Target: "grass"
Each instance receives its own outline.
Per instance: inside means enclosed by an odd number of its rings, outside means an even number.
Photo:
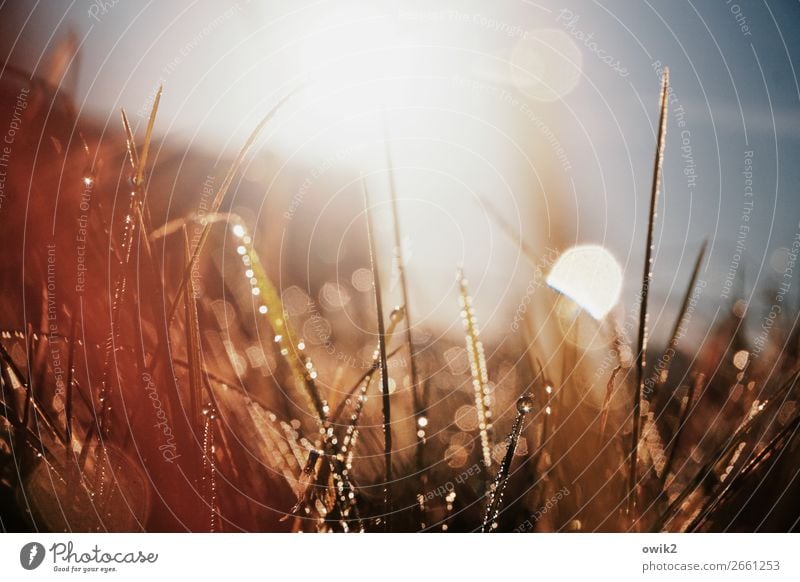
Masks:
[[[638,527],[637,503],[638,487],[638,452],[640,444],[641,402],[645,378],[645,365],[648,335],[647,327],[649,290],[652,283],[652,257],[656,217],[667,125],[669,84],[669,71],[665,68],[662,79],[659,120],[656,138],[656,146],[645,249],[644,271],[640,295],[641,299],[639,324],[637,340],[636,375],[636,385],[633,402],[632,413],[633,429],[631,433],[630,464],[626,513],[633,527]]]
[[[458,273],[458,298],[450,298],[453,310],[460,308],[465,336],[424,340],[425,329],[411,318],[415,286],[405,269],[397,187],[390,172],[392,231],[402,305],[387,311],[381,286],[382,265],[368,194],[358,213],[373,287],[361,294],[355,329],[332,330],[324,342],[308,331],[309,313],[299,311],[276,282],[269,248],[256,247],[254,226],[229,211],[229,199],[248,156],[286,96],[262,119],[230,164],[202,221],[190,203],[184,216],[165,216],[151,178],[161,170],[152,153],[160,90],[138,149],[134,128],[122,111],[126,182],[120,187],[129,205],[114,214],[115,185],[101,172],[92,180],[97,203],[90,219],[95,256],[92,293],[76,298],[64,292],[55,335],[9,316],[0,341],[0,516],[5,529],[253,531],[513,531],[525,524],[526,531],[698,531],[797,529],[800,513],[794,472],[798,455],[798,336],[794,320],[769,341],[781,356],[777,366],[759,358],[740,370],[730,360],[741,347],[742,317],[733,313],[710,333],[723,354],[712,353],[712,340],[689,346],[680,334],[706,249],[700,249],[658,370],[645,359],[658,353],[648,342],[647,314],[659,179],[665,143],[667,78],[662,86],[641,295],[641,310],[633,365],[612,353],[628,348],[618,333],[598,352],[566,343],[578,330],[565,330],[555,346],[532,340],[545,325],[525,320],[526,335],[501,343],[481,337],[464,270]],[[56,394],[56,371],[49,353],[65,350],[65,392]],[[540,258],[490,210],[535,268]],[[47,280],[34,278],[28,299],[37,304],[47,297]],[[369,354],[361,366],[338,358],[346,351]],[[533,299],[553,308],[560,299],[543,289]],[[197,294],[192,277],[199,271],[208,288]],[[63,249],[75,234],[66,222]],[[23,225],[12,225],[4,236],[18,236]],[[645,427],[640,425],[644,401],[650,413]],[[187,235],[192,227],[201,229],[196,244]],[[69,188],[82,188],[80,171]]]

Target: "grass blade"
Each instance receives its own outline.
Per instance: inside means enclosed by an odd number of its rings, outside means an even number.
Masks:
[[[508,481],[511,465],[521,435],[525,417],[533,408],[533,399],[528,396],[521,396],[516,403],[517,414],[511,430],[507,438],[507,448],[499,469],[490,491],[490,497],[482,527],[482,533],[490,533],[499,527],[499,518],[503,505],[503,495]]]
[[[697,280],[707,247],[707,241],[704,241],[696,259],[691,276],[684,294],[680,308],[669,340],[664,358],[665,364],[662,370],[651,379],[651,383],[656,389],[664,384],[668,377],[669,370],[673,361],[680,338],[681,332],[681,326],[686,315]]]
[[[147,125],[140,160],[137,164],[137,170],[134,179],[134,184],[138,187],[144,186],[144,175],[152,138],[152,133],[164,86],[160,85],[154,99]]]
[[[466,346],[469,357],[477,412],[482,451],[482,461],[487,470],[491,465],[491,416],[491,411],[488,404],[489,399],[488,376],[484,351],[479,335],[479,329],[472,305],[472,300],[469,294],[468,285],[462,269],[459,269],[457,277],[459,282],[460,298],[462,310],[461,314],[465,330]]]
[[[428,478],[424,460],[424,452],[426,439],[423,421],[423,415],[428,403],[423,402],[419,384],[414,347],[411,334],[412,322],[410,315],[410,306],[402,238],[399,217],[395,177],[388,141],[386,138],[386,152],[394,236],[394,249],[406,322],[405,327],[405,336],[409,357],[409,372],[415,421],[418,428],[416,432],[416,446],[415,457],[416,473],[419,477],[421,492],[425,488]],[[420,530],[426,527],[426,507],[424,501],[424,495],[419,495]]]
[[[368,242],[377,320],[379,351],[379,360],[382,384],[382,407],[383,419],[385,479],[384,492],[384,531],[391,531],[392,491],[392,450],[391,409],[386,350],[386,342],[381,292],[380,276],[377,258],[369,196],[362,176],[362,187],[364,195]]]
[[[652,280],[652,254],[658,197],[665,141],[668,106],[669,72],[666,68],[663,73],[660,100],[660,111],[650,199],[650,204],[645,251],[644,271],[642,280],[640,312],[638,334],[638,349],[636,365],[636,384],[632,407],[633,423],[630,454],[626,514],[632,526],[637,523],[637,496],[638,484],[637,469],[641,422],[641,401],[644,384],[645,357],[647,346],[647,325],[649,288]]]
[[[698,374],[694,381],[689,384],[685,402],[681,408],[677,427],[673,436],[668,444],[669,449],[663,471],[661,477],[661,488],[662,494],[666,494],[666,482],[674,460],[676,453],[680,446],[682,440],[683,432],[688,420],[690,414],[693,409],[695,396],[698,388],[703,382],[704,378],[702,374]]]
[[[201,420],[199,416],[200,406],[203,367],[200,347],[199,328],[197,305],[191,287],[187,285],[185,293],[185,301],[186,317],[185,328],[188,371],[190,408],[189,417],[191,426],[193,431],[199,431]],[[185,227],[184,229],[184,255],[187,259],[190,251],[189,240]]]
[[[669,371],[675,355],[681,332],[681,326],[686,315],[696,283],[700,268],[704,258],[707,244],[705,240],[699,252],[677,316],[667,348],[662,359],[665,363],[662,370],[654,373],[654,377],[649,378],[650,385],[657,389],[665,383],[668,377]],[[688,415],[695,391],[695,381],[690,384],[687,407],[682,408],[675,434],[666,445],[671,449],[667,452],[664,467],[660,476],[661,489],[663,489],[667,478],[668,472],[674,459],[675,452],[685,423],[688,417],[683,415]]]
[[[290,92],[279,101],[262,119],[256,126],[240,150],[230,167],[219,189],[216,193],[208,213],[213,215],[218,212],[231,185],[245,157],[256,141],[264,128],[282,106],[295,92]],[[174,300],[169,312],[167,323],[170,324],[174,318],[177,307],[180,302],[184,290],[190,278],[192,270],[202,251],[210,233],[211,223],[206,223],[204,227],[194,250],[185,269]]]
[[[328,418],[329,410],[328,404],[321,396],[315,381],[316,375],[309,358],[300,355],[305,347],[302,340],[297,341],[286,317],[279,293],[269,278],[252,243],[252,239],[243,225],[234,224],[234,234],[239,237],[239,242],[243,249],[242,260],[246,268],[250,269],[255,283],[252,288],[253,295],[260,299],[259,312],[266,316],[274,333],[274,339],[282,356],[289,366],[295,381],[302,387],[310,408],[315,412],[320,422],[325,424]]]

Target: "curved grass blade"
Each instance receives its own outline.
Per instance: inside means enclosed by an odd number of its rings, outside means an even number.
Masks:
[[[506,440],[507,446],[505,454],[495,479],[490,489],[490,496],[482,526],[482,533],[491,533],[498,528],[500,515],[503,505],[503,497],[508,481],[511,465],[521,435],[525,417],[533,408],[533,399],[529,396],[523,396],[517,400],[517,414],[511,430]]]
[[[295,93],[292,91],[281,99],[262,119],[255,127],[232,163],[222,183],[213,200],[209,210],[209,214],[216,214],[221,206],[224,199],[245,157],[258,138],[262,131],[284,103]],[[205,224],[199,239],[187,264],[167,318],[168,325],[173,321],[178,304],[182,298],[184,289],[188,283],[193,269],[202,251],[210,233],[211,224]]]
[[[394,239],[394,251],[406,320],[405,329],[405,336],[409,357],[409,371],[413,408],[415,421],[418,428],[416,432],[415,471],[420,481],[420,489],[418,509],[420,516],[420,529],[425,529],[427,510],[425,503],[425,496],[421,494],[426,485],[428,478],[424,457],[426,438],[424,419],[424,412],[427,407],[427,403],[423,402],[416,364],[415,351],[412,339],[409,295],[398,208],[396,186],[394,170],[387,138],[385,142],[393,225]]]

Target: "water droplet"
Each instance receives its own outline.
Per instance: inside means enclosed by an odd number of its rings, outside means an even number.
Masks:
[[[521,397],[517,400],[516,407],[518,412],[522,414],[527,414],[532,410],[534,406],[534,402],[532,397],[526,395]]]
[[[392,311],[390,315],[391,322],[398,323],[403,319],[405,312],[404,307],[400,306],[396,306]]]

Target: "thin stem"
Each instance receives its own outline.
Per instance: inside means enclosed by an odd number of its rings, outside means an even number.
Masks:
[[[401,291],[404,313],[406,319],[405,336],[409,357],[409,369],[414,415],[417,429],[416,434],[416,450],[415,454],[416,474],[419,475],[421,488],[423,489],[428,480],[424,462],[424,446],[426,441],[425,432],[419,423],[425,411],[425,403],[421,400],[419,391],[420,389],[411,330],[412,326],[408,288],[403,250],[396,190],[396,184],[388,140],[385,139],[387,164],[388,171],[395,246],[394,250]],[[421,530],[426,526],[426,511],[423,494],[419,506],[421,521]]]
[[[492,416],[489,404],[488,377],[484,349],[482,344],[478,325],[473,308],[467,282],[462,269],[459,268],[457,276],[459,284],[462,318],[465,330],[466,347],[469,357],[479,429],[482,451],[482,461],[487,470],[491,465],[492,429]]]
[[[383,313],[379,270],[373,233],[374,232],[368,192],[362,176],[362,187],[364,195],[368,241],[377,319],[379,346],[379,357],[382,385],[382,402],[383,420],[385,477],[384,494],[384,531],[390,531],[390,520],[392,508],[392,452],[391,409],[389,389],[384,320]]]
[[[651,377],[651,384],[657,388],[661,386],[666,382],[671,365],[674,359],[677,346],[681,338],[681,327],[691,301],[692,291],[694,290],[702,263],[705,255],[707,245],[707,241],[704,241],[697,256],[690,279],[684,294],[680,309],[669,340],[665,354],[665,364],[662,370]],[[649,394],[651,400],[653,394]]]
[[[689,386],[687,393],[685,405],[681,409],[678,424],[674,436],[671,440],[671,444],[661,477],[661,484],[660,489],[662,495],[665,491],[665,485],[677,451],[681,442],[684,429],[687,423],[690,412],[693,410],[693,404],[698,385],[702,383],[703,379],[702,374],[699,374],[695,380]]]
[[[663,72],[660,102],[660,112],[650,200],[650,205],[645,252],[644,270],[642,282],[638,340],[637,369],[637,379],[632,409],[632,417],[633,426],[631,440],[630,462],[626,513],[631,524],[635,525],[638,521],[636,495],[638,482],[637,475],[638,449],[640,439],[641,419],[641,400],[644,382],[645,358],[647,346],[647,309],[649,290],[652,279],[652,255],[660,179],[664,151],[668,105],[669,72],[667,68]]]
[[[238,170],[248,152],[254,144],[261,132],[278,110],[294,93],[291,92],[280,100],[262,119],[253,130],[231,165],[222,183],[213,200],[209,214],[216,214],[220,208]],[[205,223],[199,239],[187,264],[174,300],[170,308],[166,324],[171,324],[176,312],[178,305],[183,297],[184,290],[191,276],[192,271],[202,251],[210,233],[211,223]]]
[[[507,440],[507,448],[499,469],[490,491],[490,498],[482,526],[482,533],[490,533],[497,529],[499,525],[498,521],[503,505],[503,496],[508,480],[513,459],[522,431],[525,415],[533,409],[533,399],[528,396],[523,396],[517,402],[517,415]]]

